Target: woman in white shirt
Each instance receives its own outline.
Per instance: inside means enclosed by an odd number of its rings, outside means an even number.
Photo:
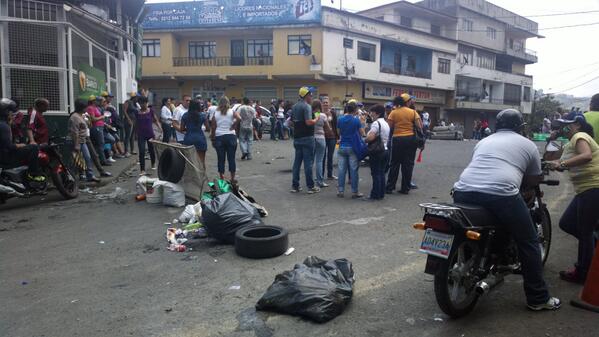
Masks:
[[[229,170],[231,177],[231,181],[235,181],[236,164],[235,159],[237,144],[236,128],[241,119],[238,113],[233,111],[230,106],[230,100],[224,95],[219,101],[218,107],[215,112],[211,120],[211,138],[214,147],[217,153],[218,163],[218,172],[221,179],[224,179],[225,167],[225,160],[228,161]]]
[[[166,143],[170,142],[172,135],[172,121],[173,117],[172,112],[170,108],[171,104],[171,99],[167,97],[162,99],[162,106],[160,116],[160,120],[163,132],[162,142]]]
[[[384,148],[384,151],[378,154],[370,155],[370,163],[373,186],[369,198],[364,200],[383,200],[385,193],[386,180],[385,177],[385,171],[389,158],[388,143],[390,131],[390,127],[384,118],[385,116],[385,108],[381,105],[375,105],[370,110],[371,117],[373,121],[370,130],[367,135],[366,142],[370,144],[380,139]]]

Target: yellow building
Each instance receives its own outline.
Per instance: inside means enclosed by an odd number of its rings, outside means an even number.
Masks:
[[[382,103],[403,92],[415,94],[419,107],[438,114],[452,98],[455,84],[455,56],[457,52],[455,37],[455,19],[405,2],[404,6],[412,17],[436,22],[435,30],[407,27],[377,19],[320,6],[320,0],[293,0],[265,1],[269,6],[250,7],[246,11],[259,18],[276,13],[276,18],[250,20],[245,17],[226,17],[230,11],[193,4],[149,4],[150,10],[144,26],[143,73],[142,87],[153,91],[156,103],[163,97],[179,97],[183,94],[200,95],[207,97],[226,95],[230,98],[247,97],[258,100],[267,106],[273,97],[296,102],[299,87],[306,85],[316,87],[318,95],[328,95],[334,105],[338,106],[349,97],[360,99],[366,103]],[[270,10],[261,16],[259,10]]]

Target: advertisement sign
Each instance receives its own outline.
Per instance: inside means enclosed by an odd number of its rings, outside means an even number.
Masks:
[[[102,71],[96,68],[94,68],[86,64],[80,64],[79,67],[78,77],[79,81],[79,97],[87,100],[90,95],[98,96],[103,92],[101,91],[106,91],[106,74]]]
[[[207,0],[200,2],[154,3],[145,5],[150,9],[142,24],[144,29],[193,28],[228,26],[277,25],[316,23],[320,22],[321,8],[320,0]]]
[[[415,101],[419,103],[426,103],[445,104],[445,92],[439,90],[415,88],[411,87],[397,86],[382,84],[364,83],[364,99],[371,99],[391,101],[396,97],[404,93],[407,93],[415,97]]]

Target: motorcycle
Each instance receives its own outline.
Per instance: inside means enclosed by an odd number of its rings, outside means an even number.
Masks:
[[[434,288],[436,300],[442,311],[451,317],[456,318],[464,316],[474,309],[478,299],[503,281],[504,277],[510,274],[517,274],[521,272],[516,243],[507,232],[498,227],[495,219],[489,211],[477,205],[424,203],[419,205],[424,211],[423,222],[414,224],[414,228],[425,231],[420,251],[428,255],[424,273],[434,275]],[[527,204],[538,235],[543,265],[547,260],[551,244],[552,231],[550,214],[543,200],[544,195],[540,185],[559,186],[559,180],[543,180],[539,185],[523,188],[521,194]],[[543,176],[549,176],[549,170],[545,164],[545,159],[556,156],[548,144],[542,164]],[[555,143],[549,144],[556,148]]]
[[[52,182],[61,195],[66,199],[72,199],[77,197],[79,192],[79,175],[74,173],[65,163],[60,153],[60,144],[56,143],[57,137],[50,138],[50,144],[41,146],[38,155],[38,159],[41,170],[46,179],[42,182],[31,181],[26,178],[28,167],[24,166],[14,167],[15,166],[0,165],[0,204],[5,203],[7,199],[15,197],[26,198],[36,195],[46,195],[49,184],[48,177]]]

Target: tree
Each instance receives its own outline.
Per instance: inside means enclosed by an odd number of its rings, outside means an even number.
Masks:
[[[545,116],[551,116],[560,109],[563,107],[559,101],[555,100],[554,96],[549,94],[545,95],[539,95],[535,94],[535,99],[533,103],[533,110],[531,114],[528,119],[529,128],[534,131],[540,130],[543,120]]]

